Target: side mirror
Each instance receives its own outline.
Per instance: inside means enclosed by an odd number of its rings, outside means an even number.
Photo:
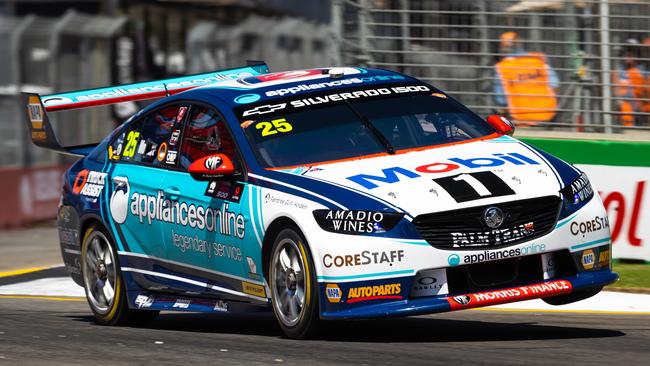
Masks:
[[[514,123],[509,120],[505,117],[500,115],[489,115],[487,118],[487,122],[496,129],[498,133],[511,136],[514,134],[515,128]]]
[[[232,176],[235,171],[234,166],[230,158],[224,154],[214,154],[199,159],[195,161],[189,166],[188,171],[195,180],[206,181],[217,179],[227,176]]]

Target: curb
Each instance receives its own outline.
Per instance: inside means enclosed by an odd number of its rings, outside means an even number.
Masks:
[[[603,289],[603,291],[618,292],[627,293],[646,294],[650,294],[650,289],[648,288],[632,287],[607,287]]]

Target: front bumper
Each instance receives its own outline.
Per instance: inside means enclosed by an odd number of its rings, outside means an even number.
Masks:
[[[559,278],[518,287],[497,289],[484,292],[455,295],[449,295],[385,302],[331,312],[321,312],[321,318],[331,320],[342,319],[410,316],[453,311],[514,302],[532,299],[555,296],[590,290],[608,285],[618,280],[618,274],[608,269],[598,271],[582,272],[574,276]]]

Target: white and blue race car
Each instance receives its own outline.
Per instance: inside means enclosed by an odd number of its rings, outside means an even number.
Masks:
[[[537,298],[552,304],[564,304],[592,296],[619,277],[611,271],[611,241],[607,217],[601,200],[584,173],[559,159],[511,137],[515,127],[506,119],[495,115],[483,119],[440,90],[414,78],[391,71],[350,67],[269,73],[265,63],[235,69],[143,83],[49,95],[25,94],[27,121],[34,144],[82,157],[64,173],[58,223],[63,260],[73,279],[85,289],[91,310],[100,324],[116,324],[150,321],[162,310],[210,312],[248,311],[258,307],[272,308],[283,331],[291,338],[312,336],[324,320],[402,316],[451,311]],[[98,144],[63,147],[56,137],[47,112],[154,98],[162,98],[137,113]]]

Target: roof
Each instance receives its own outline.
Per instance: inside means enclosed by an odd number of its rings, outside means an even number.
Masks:
[[[377,69],[370,69],[351,67],[343,67],[341,68],[320,68],[279,72],[252,76],[210,84],[184,93],[188,97],[196,93],[205,95],[206,92],[221,99],[232,107],[264,100],[303,94],[311,92],[342,88],[354,86],[369,85],[376,83],[384,83],[410,81],[415,79],[392,71]]]

